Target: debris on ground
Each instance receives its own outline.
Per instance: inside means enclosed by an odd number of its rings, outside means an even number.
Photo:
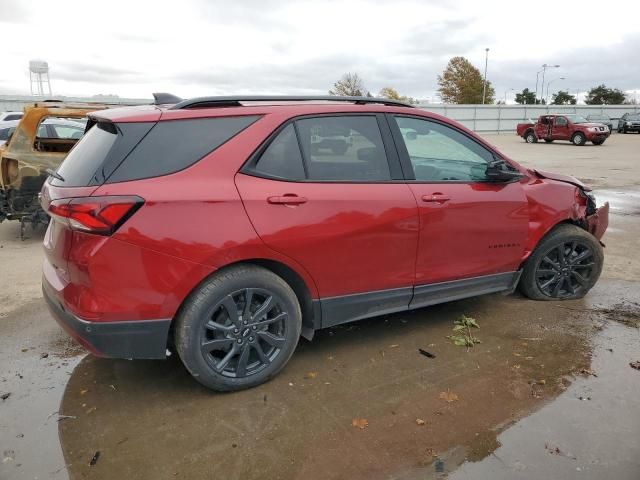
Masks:
[[[633,361],[635,362],[630,362],[629,364],[633,369],[640,370],[640,361]]]
[[[418,418],[417,417],[415,421],[417,425],[422,426],[426,425],[426,421],[422,419]]]
[[[595,311],[604,315],[608,319],[630,327],[640,328],[640,303],[628,301],[624,301],[615,305],[610,308],[604,308],[595,310]]]
[[[428,358],[436,358],[436,355],[425,350],[421,348],[418,348],[419,353]]]
[[[437,457],[438,455],[434,448],[428,447],[425,452],[427,455],[433,457]]]
[[[567,454],[561,451],[559,447],[555,446],[549,446],[546,442],[545,445],[545,449],[551,454],[562,456],[576,460],[577,458],[571,454]]]
[[[59,414],[59,412],[52,412],[47,418],[47,420],[53,416],[55,415],[57,416],[56,421],[60,422],[61,420],[72,419],[76,419],[77,417],[75,416]]]
[[[314,371],[309,371],[311,372],[307,372],[304,376],[305,379],[312,379],[317,377],[318,376],[318,372]]]
[[[0,398],[4,401],[8,399],[11,395],[11,392],[8,392],[0,394]]]
[[[43,359],[44,359],[48,358],[49,354],[45,352],[43,352],[42,354],[41,352],[40,358]]]
[[[593,370],[585,368],[582,368],[579,373],[580,373],[587,376],[599,377],[598,376]]]
[[[439,394],[439,398],[446,401],[448,403],[450,403],[458,400],[458,395],[452,392],[451,392],[448,388],[446,392],[442,392]]]
[[[476,320],[463,314],[459,318],[454,321],[453,334],[446,337],[452,341],[456,346],[464,346],[468,348],[480,343],[482,342],[471,334],[471,328],[480,328]]]
[[[369,424],[368,420],[367,420],[363,418],[354,418],[352,421],[352,426],[361,429],[365,429]]]
[[[89,463],[89,466],[94,466],[97,462],[100,456],[100,451],[96,451],[91,459]]]

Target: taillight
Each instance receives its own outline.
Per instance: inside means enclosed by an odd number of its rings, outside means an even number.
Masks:
[[[66,224],[72,229],[89,233],[104,235],[111,235],[145,202],[142,198],[135,196],[102,196],[52,200],[48,207],[47,213],[56,220]]]

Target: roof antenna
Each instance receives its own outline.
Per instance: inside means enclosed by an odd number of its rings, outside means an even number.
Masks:
[[[154,105],[174,104],[182,101],[183,99],[173,94],[160,92],[161,93],[153,93],[154,101]]]

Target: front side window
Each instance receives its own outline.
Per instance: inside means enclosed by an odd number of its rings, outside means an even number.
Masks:
[[[566,126],[567,124],[568,123],[566,118],[564,117],[557,117],[555,123],[558,126]]]
[[[312,181],[337,181],[370,182],[389,181],[391,177],[389,166],[376,116],[354,116],[345,115],[301,119],[295,122],[308,172],[308,179]]]
[[[487,163],[495,159],[490,151],[464,134],[452,128],[433,121],[409,117],[395,116],[400,131],[417,181],[434,182],[461,181],[483,181],[487,179],[486,174]]]

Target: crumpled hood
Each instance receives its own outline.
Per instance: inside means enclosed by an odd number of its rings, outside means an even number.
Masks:
[[[540,177],[553,180],[567,183],[572,184],[580,188],[585,191],[591,191],[591,188],[582,183],[581,181],[574,177],[567,175],[558,174],[534,169],[533,172]]]

